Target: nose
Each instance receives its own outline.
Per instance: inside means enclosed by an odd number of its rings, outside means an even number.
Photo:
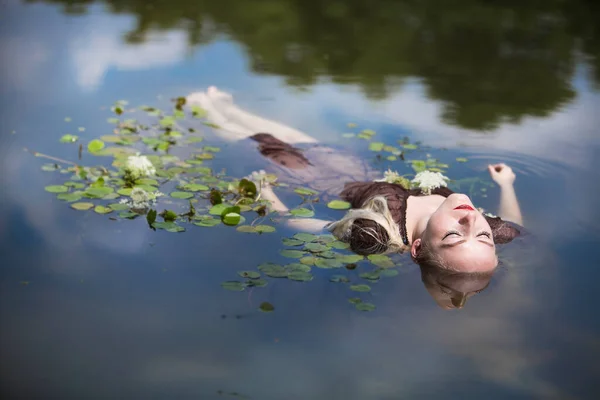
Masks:
[[[476,214],[474,211],[466,210],[462,211],[461,209],[462,214],[459,218],[459,223],[463,225],[472,225],[474,222],[476,218]]]

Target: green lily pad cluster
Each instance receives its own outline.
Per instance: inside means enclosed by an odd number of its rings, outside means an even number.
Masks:
[[[283,279],[299,282],[308,282],[314,280],[313,269],[340,270],[352,271],[350,275],[337,273],[330,276],[329,282],[347,284],[350,291],[362,293],[370,293],[371,287],[364,282],[375,283],[382,277],[392,277],[400,274],[396,268],[398,262],[386,255],[370,255],[366,257],[352,253],[348,250],[349,244],[337,240],[333,235],[318,235],[310,233],[297,233],[292,236],[283,238],[282,242],[287,248],[281,250],[279,255],[294,260],[286,264],[280,264],[269,262],[260,264],[255,271],[241,271],[237,274],[247,280],[222,282],[222,286],[227,290],[241,291],[249,287],[265,287],[268,281],[264,278]],[[369,266],[374,267],[371,271],[356,271],[358,262],[365,262],[365,269]],[[375,310],[369,306],[356,307],[365,311]]]
[[[206,112],[197,106],[185,107],[185,98],[181,97],[174,100],[175,106],[169,113],[150,106],[130,108],[127,101],[120,100],[110,109],[117,115],[107,120],[112,126],[100,137],[79,145],[79,158],[87,161],[99,157],[111,157],[113,162],[100,161],[97,165],[74,164],[68,160],[42,165],[42,170],[60,174],[60,183],[47,185],[44,190],[56,195],[57,199],[69,203],[72,209],[80,211],[90,211],[116,219],[134,219],[145,215],[150,229],[171,232],[184,232],[187,226],[212,227],[219,225],[236,226],[240,232],[261,234],[275,232],[275,227],[264,223],[267,203],[259,198],[256,184],[246,179],[236,179],[214,171],[207,165],[221,149],[213,145],[202,145],[204,140],[197,127],[198,123],[205,125]],[[66,143],[83,140],[75,135],[65,135],[59,140]],[[180,147],[187,151],[184,157],[173,155],[169,152],[175,147]],[[140,163],[134,174],[130,165],[133,159]],[[134,114],[142,114],[140,119],[123,117]],[[165,204],[160,212],[154,206]],[[184,126],[191,121],[193,126]]]

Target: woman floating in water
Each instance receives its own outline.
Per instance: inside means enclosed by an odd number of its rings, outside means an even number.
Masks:
[[[222,128],[225,138],[229,140],[251,139],[258,142],[261,154],[270,159],[278,171],[277,175],[285,182],[308,185],[318,190],[336,194],[351,204],[352,208],[341,220],[333,222],[316,219],[290,219],[289,223],[296,228],[315,231],[325,228],[340,240],[347,242],[353,251],[362,255],[409,251],[413,260],[421,267],[423,283],[438,304],[446,308],[461,308],[469,296],[479,292],[485,288],[498,264],[495,245],[508,243],[521,233],[519,225],[524,225],[513,185],[515,175],[510,167],[504,164],[488,165],[488,171],[501,190],[499,217],[486,216],[477,210],[467,195],[451,192],[442,181],[435,182],[435,174],[422,174],[421,180],[430,180],[428,189],[411,189],[396,183],[374,180],[376,172],[354,157],[341,154],[318,144],[305,151],[294,148],[292,144],[317,142],[314,138],[281,124],[258,117],[235,106],[230,95],[212,87],[206,91],[190,95],[187,100],[206,109],[211,120]],[[290,211],[274,193],[270,185],[262,181],[261,196],[270,201],[274,210],[280,212]]]

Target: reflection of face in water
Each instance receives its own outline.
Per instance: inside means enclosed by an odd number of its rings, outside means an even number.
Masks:
[[[421,267],[421,272],[422,280],[427,290],[439,306],[445,309],[463,308],[468,298],[482,291],[488,286],[494,271],[482,273],[462,273],[434,267]]]

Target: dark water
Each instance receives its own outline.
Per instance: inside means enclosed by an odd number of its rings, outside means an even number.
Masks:
[[[600,279],[599,178],[596,159],[600,145],[600,30],[598,5],[592,1],[344,1],[48,1],[0,2],[1,85],[0,298],[0,362],[2,398],[250,399],[549,398],[596,398],[599,388],[600,325],[596,290]],[[57,142],[64,133],[78,134],[84,141],[107,133],[108,107],[120,98],[135,104],[169,105],[169,99],[213,85],[230,91],[242,107],[293,126],[324,141],[372,157],[359,142],[340,138],[349,121],[378,131],[378,138],[392,141],[404,135],[428,145],[444,160],[466,155],[470,162],[450,168],[450,177],[486,177],[484,169],[488,162],[507,161],[517,172],[516,188],[528,229],[536,238],[533,248],[516,251],[496,274],[489,287],[459,311],[442,311],[424,289],[418,268],[409,263],[400,267],[400,275],[374,284],[369,298],[378,306],[374,312],[358,313],[346,299],[351,296],[345,286],[328,282],[332,271],[314,269],[315,279],[307,284],[273,279],[265,289],[240,292],[224,291],[219,284],[263,262],[283,262],[280,238],[294,233],[282,226],[272,235],[243,235],[223,226],[175,234],[149,230],[144,221],[112,221],[95,213],[76,213],[43,189],[58,178],[39,169],[45,161],[23,151],[23,147],[75,161],[74,147]],[[260,164],[258,156],[240,146],[225,146],[215,163],[240,176]],[[494,212],[499,194],[494,187],[476,203]],[[270,315],[256,311],[262,300],[272,302],[277,309]],[[318,205],[322,218],[339,215]]]

